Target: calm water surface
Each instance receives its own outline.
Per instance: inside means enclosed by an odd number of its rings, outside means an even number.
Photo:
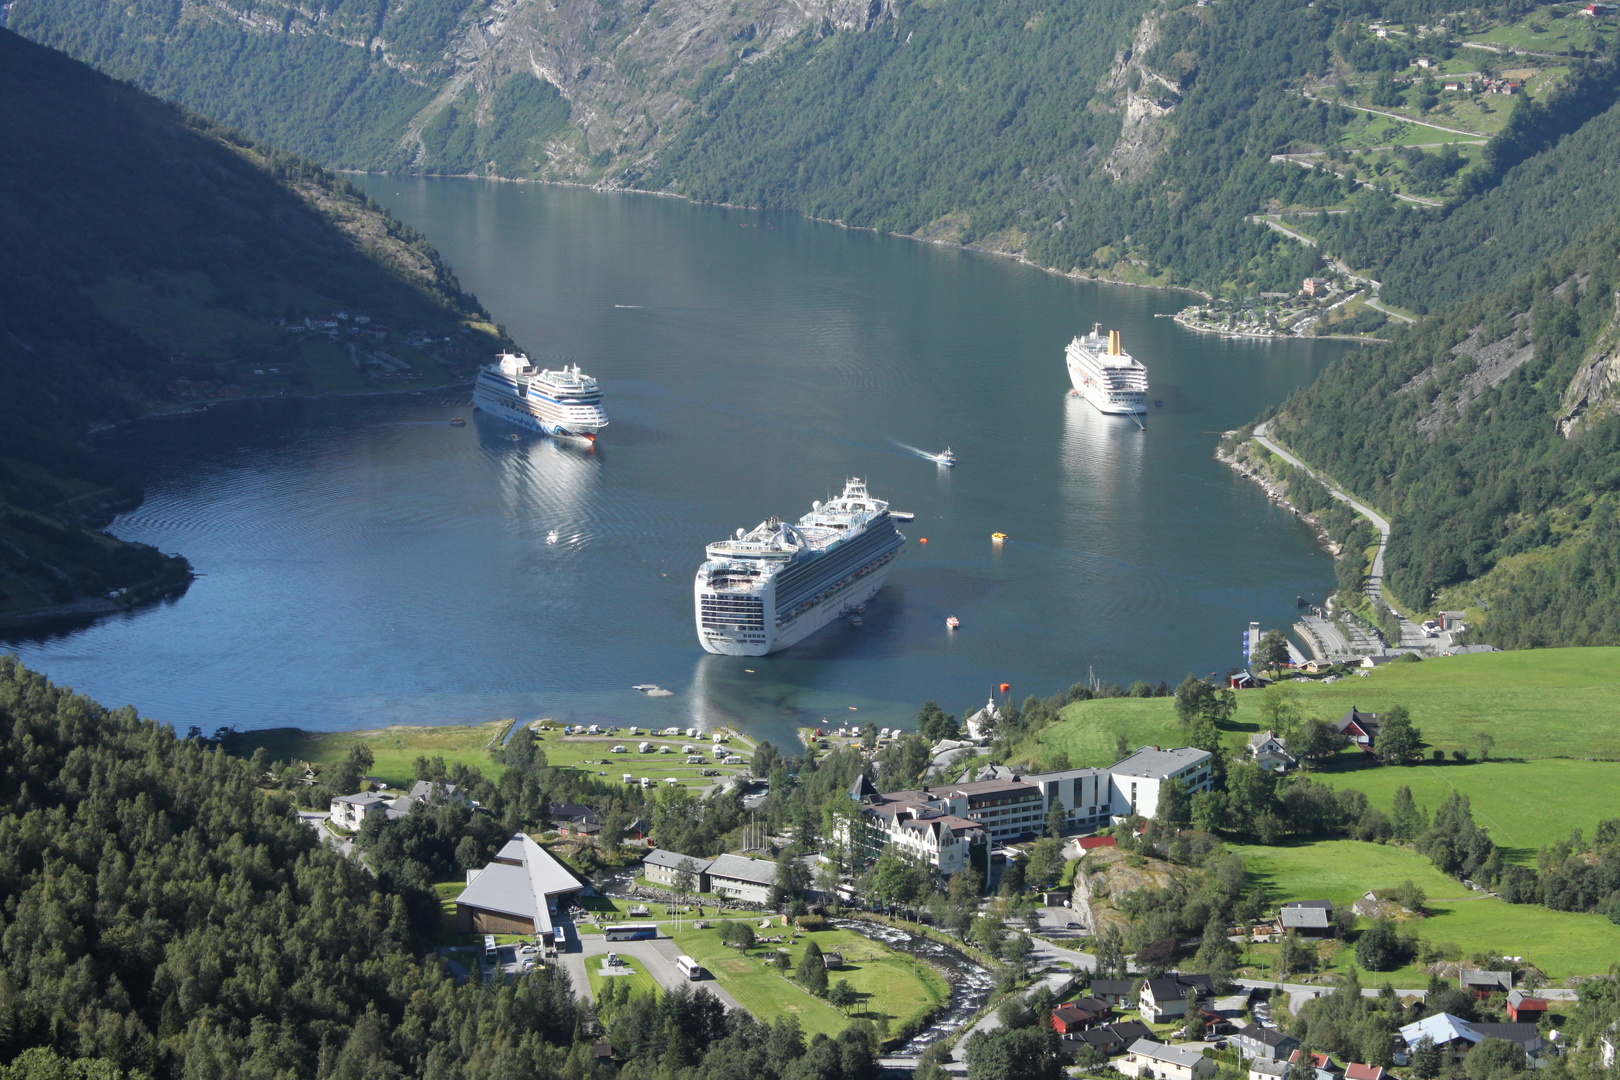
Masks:
[[[150,496],[113,531],[190,557],[201,576],[181,600],[61,636],[10,643],[29,663],[85,692],[178,725],[333,728],[515,717],[732,724],[781,740],[801,721],[907,721],[927,697],[960,714],[1009,681],[1016,695],[1051,693],[1080,678],[1172,680],[1237,664],[1247,622],[1291,623],[1296,595],[1322,599],[1333,568],[1305,528],[1210,457],[1217,436],[1308,381],[1346,345],[1226,341],[1192,334],[1155,315],[1181,307],[1183,295],[1072,282],[1002,260],[768,214],[692,206],[673,200],[465,180],[370,177],[369,192],[427,235],[522,346],[544,362],[576,361],[601,380],[612,423],[594,452],[524,435],[480,414],[460,429],[444,421],[469,412],[464,394],[236,405],[196,419],[146,424],[120,449],[147,469]],[[853,474],[917,520],[901,528],[913,541],[859,628],[837,623],[783,654],[757,659],[707,657],[695,642],[691,583],[705,543],[773,514],[794,519]],[[1156,407],[1145,423],[1101,416],[1069,394],[1062,347],[1095,321],[1123,330],[1126,346],[1149,366]],[[907,449],[949,446],[960,465],[944,470]],[[628,687],[660,682],[676,696],[649,700]]]

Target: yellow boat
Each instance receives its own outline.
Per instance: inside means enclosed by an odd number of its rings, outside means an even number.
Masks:
[[[991,536],[992,541],[999,544],[1007,539],[1007,534],[1000,532],[994,532]]]

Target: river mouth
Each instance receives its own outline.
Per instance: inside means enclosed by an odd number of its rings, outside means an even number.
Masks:
[[[941,971],[950,989],[950,997],[947,1004],[926,1026],[903,1045],[889,1052],[889,1057],[916,1058],[930,1045],[952,1037],[984,1007],[994,989],[995,979],[993,974],[960,951],[909,930],[884,924],[851,919],[834,919],[831,925],[858,933],[895,951],[914,956]]]

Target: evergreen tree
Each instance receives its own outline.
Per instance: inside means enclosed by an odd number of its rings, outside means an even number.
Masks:
[[[807,942],[796,973],[797,981],[814,995],[826,994],[828,983],[827,969],[822,951],[813,939]]]
[[[1394,793],[1391,817],[1391,827],[1393,838],[1400,840],[1414,840],[1428,828],[1427,815],[1416,806],[1410,787],[1402,784]]]

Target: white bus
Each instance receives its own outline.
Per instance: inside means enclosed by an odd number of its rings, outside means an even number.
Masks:
[[[616,941],[653,939],[657,937],[657,925],[650,923],[627,923],[613,924],[605,925],[604,934],[606,941]]]
[[[698,963],[688,956],[682,955],[677,957],[675,963],[678,970],[689,980],[696,981],[705,977],[706,972]]]

